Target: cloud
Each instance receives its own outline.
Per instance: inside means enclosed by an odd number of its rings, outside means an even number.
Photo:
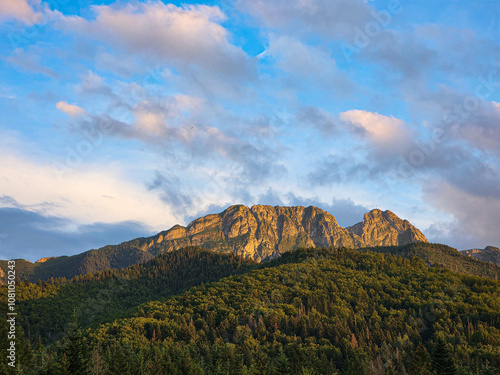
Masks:
[[[268,27],[274,30],[280,30],[297,35],[317,34],[336,39],[352,34],[354,26],[362,27],[367,21],[372,19],[371,12],[374,8],[361,0],[294,0],[290,1],[284,0],[242,0],[237,3],[239,8],[250,13]]]
[[[363,139],[368,140],[370,145],[374,150],[378,157],[382,159],[396,155],[400,155],[411,146],[412,138],[412,133],[407,125],[402,120],[389,116],[382,115],[378,113],[362,110],[350,110],[345,112],[340,113],[339,118],[346,124],[351,127],[351,131]]]
[[[15,20],[28,25],[32,25],[39,22],[42,18],[41,14],[37,13],[30,4],[32,4],[36,6],[40,4],[40,1],[16,0],[2,0],[0,3],[0,22],[3,21]]]
[[[67,255],[71,255],[110,244],[117,244],[134,238],[147,236],[153,234],[150,229],[137,222],[131,221],[115,223],[107,223],[97,222],[89,225],[85,225],[60,217],[48,216],[20,208],[10,208],[0,207],[0,255],[0,259],[12,259],[22,257],[33,262],[43,257]]]
[[[313,46],[305,44],[297,39],[285,36],[279,36],[271,35],[269,41],[269,46],[266,52],[266,57],[275,60],[275,66],[287,74],[286,80],[293,82],[294,86],[307,88],[314,84],[315,90],[321,88],[331,94],[336,93],[345,96],[352,91],[354,85],[349,80],[337,67],[336,61],[326,49],[318,46]]]
[[[56,108],[60,111],[66,114],[71,117],[76,117],[85,114],[85,110],[73,104],[69,104],[63,101],[59,101],[56,105]]]
[[[163,201],[171,207],[176,213],[187,215],[187,213],[193,209],[195,197],[176,175],[170,172],[162,172],[156,171],[155,174],[154,180],[149,184],[148,189],[154,191],[161,191],[160,196]]]
[[[77,92],[83,95],[89,96],[93,96],[100,95],[107,96],[111,98],[116,98],[110,86],[105,82],[104,78],[92,71],[88,71],[86,75],[83,78],[81,83],[77,87]]]
[[[232,77],[246,76],[249,72],[248,58],[242,49],[230,43],[230,36],[224,27],[219,24],[227,18],[219,8],[202,5],[194,5],[179,7],[172,4],[165,4],[159,1],[152,1],[147,3],[133,2],[135,3],[93,6],[96,18],[90,21],[77,16],[65,16],[57,11],[53,12],[53,17],[61,28],[85,36],[89,36],[107,43],[119,49],[132,55],[138,54],[155,60],[174,64],[180,69],[188,68],[191,64],[210,71]]]
[[[8,62],[23,70],[34,73],[41,74],[54,78],[59,78],[59,75],[52,69],[48,67],[41,65],[40,61],[41,51],[38,47],[34,47],[27,51],[20,48],[15,49],[14,53],[10,56],[4,60]]]
[[[393,143],[398,142],[407,136],[404,127],[404,122],[396,118],[362,110],[350,110],[340,114],[340,119],[352,125],[356,132],[369,139],[374,143],[382,147],[391,145]]]
[[[431,227],[432,236],[441,239],[441,241],[452,245],[460,249],[465,249],[473,247],[483,248],[488,245],[500,246],[500,233],[498,230],[498,223],[500,223],[500,197],[492,198],[479,195],[464,191],[457,187],[445,182],[436,182],[427,186],[424,190],[427,198],[438,208],[452,215],[453,221],[446,223],[438,223]]]
[[[52,163],[27,159],[17,151],[11,152],[4,149],[0,154],[3,161],[0,166],[0,191],[5,195],[12,198],[17,204],[6,201],[0,202],[0,207],[22,208],[46,216],[56,216],[85,225],[97,222],[112,223],[127,221],[135,221],[154,230],[162,230],[180,221],[171,212],[169,207],[157,196],[149,191],[146,186],[133,178],[125,178],[123,168],[118,165],[80,165],[78,169],[70,168],[63,156],[59,162],[56,158]]]
[[[296,120],[300,123],[317,129],[323,134],[321,135],[331,136],[338,133],[339,129],[336,124],[337,120],[331,113],[321,108],[316,107],[312,106],[307,106],[299,109],[296,116]]]
[[[78,125],[83,129],[94,131],[101,128],[103,123],[111,130],[109,134],[129,139],[135,139],[150,145],[158,147],[165,157],[178,160],[182,160],[208,167],[220,167],[229,172],[230,178],[239,183],[243,184],[258,180],[263,181],[271,178],[278,179],[286,175],[286,168],[279,158],[280,150],[274,143],[270,146],[260,143],[256,144],[246,139],[208,124],[199,123],[192,115],[197,113],[199,105],[203,107],[204,103],[197,98],[180,95],[159,101],[145,101],[139,103],[130,111],[134,118],[131,122],[117,120],[107,115],[91,115],[81,121]],[[201,110],[202,115],[207,113]]]

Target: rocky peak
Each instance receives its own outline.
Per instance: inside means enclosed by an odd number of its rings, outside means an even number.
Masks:
[[[35,263],[43,263],[51,259],[55,258],[57,257],[52,256],[54,257],[43,257],[37,260]]]
[[[365,246],[380,246],[403,245],[413,242],[428,242],[424,235],[417,228],[410,224],[407,220],[403,220],[389,210],[383,211],[378,209],[374,209],[364,215],[364,220],[346,229],[354,235],[359,237]]]
[[[145,242],[142,249],[155,255],[162,252],[173,251],[189,245],[196,245],[216,251],[231,252],[259,261],[274,258],[285,252],[301,247],[330,247],[359,247],[383,245],[400,245],[417,241],[427,242],[423,234],[406,220],[402,220],[390,211],[373,210],[365,215],[363,221],[347,229],[340,226],[333,215],[319,208],[312,206],[307,207],[297,206],[289,207],[262,205],[255,205],[250,208],[243,205],[233,205],[221,213],[208,215],[194,220],[186,227],[177,225]]]

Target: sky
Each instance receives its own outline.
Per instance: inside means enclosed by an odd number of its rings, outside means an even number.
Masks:
[[[150,235],[209,213],[220,213],[231,204],[314,205],[331,212],[344,227],[357,223],[371,208],[388,209],[420,228],[429,240],[462,249],[500,245],[500,2],[456,0],[424,1],[400,0],[230,0],[197,2],[56,0],[0,0],[0,235],[0,259],[24,258],[34,261],[42,257],[75,254],[93,248]]]

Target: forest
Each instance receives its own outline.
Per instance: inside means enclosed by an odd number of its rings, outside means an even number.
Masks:
[[[492,375],[500,374],[500,286],[495,267],[449,254],[439,245],[414,245],[397,252],[395,248],[354,250],[350,249],[301,249],[289,252],[272,261],[258,264],[233,255],[220,254],[192,247],[161,255],[145,263],[118,270],[102,271],[69,279],[60,278],[32,283],[22,280],[17,286],[18,329],[16,370],[9,368],[5,356],[0,359],[0,373],[41,374],[324,374]],[[7,324],[2,320],[0,335],[6,336]],[[1,340],[1,352],[7,352],[7,341]],[[1,299],[6,299],[6,288],[2,286]],[[423,260],[432,253],[433,261]]]

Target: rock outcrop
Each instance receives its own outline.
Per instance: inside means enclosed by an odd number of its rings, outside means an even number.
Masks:
[[[491,246],[487,246],[483,249],[473,249],[465,250],[461,251],[463,254],[479,260],[485,262],[490,262],[500,267],[500,248],[495,247]]]
[[[414,242],[428,242],[423,233],[406,220],[401,219],[391,211],[383,211],[375,209],[364,215],[363,221],[347,228],[348,231],[361,239],[362,246],[382,246],[405,245]]]
[[[333,215],[316,207],[288,207],[257,205],[250,208],[243,205],[234,205],[219,214],[208,215],[195,220],[186,227],[177,225],[145,241],[141,249],[155,255],[164,252],[173,251],[189,245],[194,245],[221,252],[231,252],[260,262],[277,257],[284,252],[301,247],[358,247],[400,245],[415,242],[428,242],[424,235],[407,221],[401,219],[389,211],[374,210],[366,214],[363,221],[348,228],[341,227]]]

